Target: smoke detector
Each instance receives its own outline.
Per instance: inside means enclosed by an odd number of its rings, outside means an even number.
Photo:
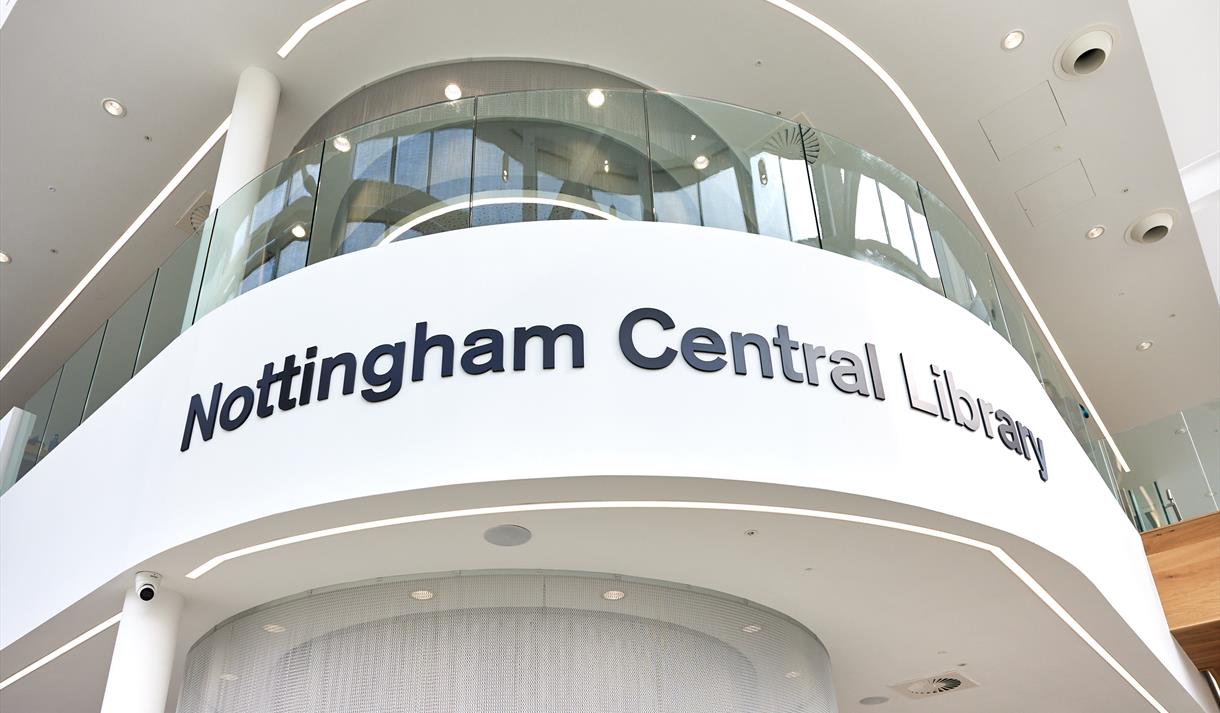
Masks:
[[[962,690],[979,687],[977,683],[958,671],[950,671],[939,674],[892,685],[892,689],[909,698],[922,699],[945,695]]]

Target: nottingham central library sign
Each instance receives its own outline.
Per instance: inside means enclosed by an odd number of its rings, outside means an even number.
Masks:
[[[636,326],[651,321],[667,332],[677,330],[676,322],[663,310],[646,306],[629,312],[618,325],[618,345],[623,358],[640,369],[663,370],[682,360],[690,369],[712,373],[731,367],[735,375],[774,379],[777,374],[788,382],[814,388],[828,384],[839,393],[884,401],[887,395],[880,368],[881,352],[873,343],[865,343],[862,350],[834,349],[793,339],[788,326],[778,323],[771,338],[760,333],[731,331],[726,339],[719,331],[699,326],[689,328],[660,351],[641,348],[636,342]],[[409,367],[406,340],[377,345],[360,358],[350,351],[319,358],[317,347],[308,347],[300,360],[295,353],[265,364],[255,383],[226,389],[224,383],[215,383],[206,402],[202,394],[193,395],[188,406],[180,450],[189,450],[196,430],[205,442],[214,437],[217,424],[224,432],[239,429],[253,414],[261,418],[328,399],[355,394],[360,379],[359,397],[373,403],[392,399],[402,391]],[[429,357],[440,360],[440,377],[452,377],[456,366],[470,376],[530,369],[527,348],[532,339],[541,345],[541,370],[556,369],[558,350],[565,348],[571,369],[585,368],[585,331],[578,325],[516,327],[509,336],[497,329],[477,329],[464,336],[460,356],[454,336],[439,332],[430,334],[428,322],[416,323],[409,358],[410,382],[424,381]],[[934,364],[916,367],[899,352],[897,357],[909,408],[995,440],[1014,454],[1036,462],[1041,480],[1049,479],[1044,443],[1028,426],[982,398],[973,396],[955,381],[952,371]]]

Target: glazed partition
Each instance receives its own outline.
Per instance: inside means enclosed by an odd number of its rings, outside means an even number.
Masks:
[[[960,305],[1011,343],[1042,383],[1050,399],[1113,492],[1120,492],[1116,468],[1080,399],[982,241],[943,202],[909,176],[870,153],[827,134],[780,117],[714,101],[648,91],[591,89],[527,91],[472,97],[414,109],[359,126],[292,155],[233,194],[25,404],[27,434],[21,461],[5,477],[5,486],[22,477],[181,332],[215,308],[277,278],[320,261],[421,236],[483,225],[548,220],[612,220],[669,222],[722,228],[832,251],[894,272]]]

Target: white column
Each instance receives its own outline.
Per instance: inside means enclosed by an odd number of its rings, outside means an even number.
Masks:
[[[155,595],[149,602],[142,600],[135,585],[127,591],[100,713],[164,713],[174,660],[177,632],[183,598],[159,585]]]
[[[211,203],[213,213],[240,188],[266,170],[268,154],[274,126],[280,92],[279,80],[270,72],[260,67],[251,66],[245,69],[239,77],[230,118],[229,128],[224,141]],[[202,285],[209,244],[206,239],[201,245],[197,257],[182,326],[183,331],[193,323]],[[235,208],[238,214],[254,207]]]
[[[267,70],[253,66],[244,70],[239,78],[232,109],[229,129],[225,139],[213,194],[212,207],[218,207],[242,186],[265,170],[280,94],[279,80]]]
[[[28,440],[37,420],[34,414],[14,406],[0,422],[0,495],[16,482]]]

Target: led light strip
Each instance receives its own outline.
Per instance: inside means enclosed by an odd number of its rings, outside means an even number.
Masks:
[[[90,639],[110,627],[118,623],[121,618],[121,611],[102,622],[12,675],[0,682],[0,690],[14,683]]]
[[[1101,419],[1033,302],[999,244],[990,227],[946,153],[916,107],[897,82],[875,59],[837,29],[811,13],[787,0],[764,0],[770,4],[790,14],[820,31],[852,54],[878,77],[903,107],[935,154],[976,221],[1030,314],[1046,339],[1048,344],[1109,445],[1121,469],[1125,472],[1131,472],[1115,441]]]
[[[538,204],[569,208],[594,215],[606,220],[619,220],[618,216],[584,204],[572,201],[552,198],[523,196],[507,196],[479,198],[471,201],[446,205],[424,213],[397,227],[376,243],[377,246],[388,245],[412,228],[436,217],[468,208],[474,208],[489,205],[512,204]]]
[[[0,370],[0,380],[4,379],[33,346],[48,330],[92,281],[145,223],[228,131],[231,116],[228,116],[188,160],[127,229],[119,237],[24,344]]]
[[[366,2],[368,0],[345,0],[314,16],[301,25],[283,45],[277,51],[277,55],[284,60],[288,55],[304,38],[311,31],[342,13]]]
[[[211,559],[197,567],[186,575],[191,580],[197,579],[228,561],[286,546],[343,534],[416,523],[468,517],[534,512],[613,509],[675,509],[748,512],[802,517],[867,525],[917,534],[963,545],[988,552],[1013,574],[1091,649],[1159,713],[1170,713],[1027,571],[1000,547],[974,539],[930,528],[871,517],[799,508],[750,504],[684,501],[591,501],[541,503],[477,508],[413,515],[362,522],[294,535],[227,552]]]
[[[1130,468],[1121,453],[1114,439],[1098,413],[998,242],[990,227],[943,148],[913,103],[895,79],[870,55],[848,37],[820,18],[787,0],[764,0],[817,29],[852,54],[880,79],[902,106],[914,123],[950,178],[1014,286],[1020,298],[1046,340],[1051,350],[1079,395],[1114,455],[1121,470],[1130,473]],[[276,53],[284,59],[306,35],[315,28],[367,0],[346,0],[318,14],[302,24]]]

